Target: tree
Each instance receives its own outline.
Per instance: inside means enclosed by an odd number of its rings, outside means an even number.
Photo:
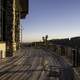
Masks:
[[[45,37],[46,41],[48,39],[48,35],[46,35]]]
[[[42,38],[43,42],[45,41],[44,35]]]

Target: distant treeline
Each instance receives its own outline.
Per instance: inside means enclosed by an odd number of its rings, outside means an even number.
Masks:
[[[68,46],[75,48],[80,48],[80,37],[71,37],[73,38],[68,39],[70,38],[60,39],[55,39],[49,40],[50,43],[55,44],[61,45]]]

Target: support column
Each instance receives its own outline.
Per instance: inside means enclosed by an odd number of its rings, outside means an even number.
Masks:
[[[20,0],[16,0],[16,5],[15,3],[16,7],[15,10],[16,8],[15,13],[16,18],[15,23],[16,21],[15,28],[15,35],[16,33],[15,37],[16,47],[17,51],[20,47],[20,27],[21,29],[20,22],[20,16],[21,18],[20,13]]]
[[[16,51],[16,47],[15,36],[15,30],[16,18],[16,5],[15,0],[13,0],[13,24],[12,37],[12,41],[13,53]]]

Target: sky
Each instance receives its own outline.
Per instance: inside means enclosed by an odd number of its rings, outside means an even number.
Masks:
[[[42,36],[48,35],[50,37],[47,39],[63,38],[68,38],[76,36],[79,36],[80,34],[80,0],[29,0],[29,13],[24,20],[21,20],[21,24],[23,28],[23,42],[29,42],[40,41],[42,40]]]

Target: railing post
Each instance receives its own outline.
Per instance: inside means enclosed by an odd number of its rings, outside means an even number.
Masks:
[[[76,59],[77,66],[78,68],[79,64],[79,49],[77,47],[77,53],[76,58],[77,60]]]
[[[75,53],[76,53],[74,48],[73,50],[72,48],[72,61],[73,67],[76,67],[76,59],[75,56],[76,58]]]

